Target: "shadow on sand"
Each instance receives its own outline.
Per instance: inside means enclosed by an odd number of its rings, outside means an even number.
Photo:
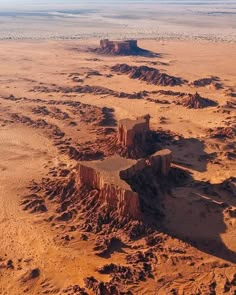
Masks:
[[[204,142],[194,138],[181,138],[177,141],[176,141],[167,147],[173,152],[173,163],[189,169],[194,170],[199,172],[203,172],[207,171],[207,163],[210,161],[215,159],[217,155],[218,154],[214,153],[209,154],[204,151],[205,150],[205,146]]]
[[[226,189],[224,183],[222,184],[213,185],[208,182],[196,181],[189,175],[189,182],[183,186],[172,188],[172,194],[164,198],[164,218],[160,230],[165,233],[182,240],[190,244],[200,250],[204,252],[230,262],[236,263],[236,252],[228,248],[227,241],[222,239],[222,234],[226,233],[228,226],[225,221],[233,220],[236,216],[236,210],[232,208],[236,206],[236,199],[234,196],[234,192]],[[234,246],[232,240],[229,245]]]

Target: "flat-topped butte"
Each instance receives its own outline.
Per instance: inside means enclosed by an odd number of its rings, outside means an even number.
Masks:
[[[135,148],[135,145],[139,144],[141,146],[145,146],[146,140],[147,132],[150,131],[150,115],[148,114],[143,116],[135,118],[134,120],[130,119],[123,119],[119,121],[118,128],[118,142],[122,145],[128,148]]]
[[[82,185],[85,184],[89,186],[93,189],[99,190],[99,198],[101,199],[101,203],[107,206],[109,210],[118,212],[119,216],[135,219],[141,219],[142,215],[140,208],[140,201],[138,193],[132,190],[131,186],[126,182],[129,180],[137,173],[145,173],[145,169],[149,167],[164,177],[166,177],[170,169],[172,156],[172,152],[166,149],[157,152],[153,155],[146,159],[135,160],[123,158],[119,156],[114,156],[104,160],[94,161],[84,161],[79,163],[77,167],[77,182]]]
[[[92,50],[94,52],[102,54],[119,55],[138,55],[152,57],[156,56],[157,55],[147,50],[143,49],[138,46],[138,41],[134,39],[126,40],[115,40],[103,39],[101,40],[100,41],[100,47]]]

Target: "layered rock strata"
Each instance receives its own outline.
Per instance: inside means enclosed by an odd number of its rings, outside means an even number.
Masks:
[[[149,126],[150,119],[150,115],[146,115],[142,117],[139,117],[135,120],[128,119],[124,119],[119,121],[118,132],[118,142],[122,145],[128,148],[135,148],[135,145],[138,144],[142,146],[144,146],[146,142],[146,136],[148,131],[150,131],[150,124]]]
[[[187,82],[179,77],[171,76],[165,73],[160,72],[158,69],[146,66],[130,66],[127,64],[118,64],[112,67],[111,68],[112,72],[114,72],[128,75],[131,79],[135,79],[144,81],[150,84],[164,86],[180,86]]]
[[[108,39],[104,39],[100,41],[100,47],[93,50],[94,52],[102,54],[119,55],[142,55],[149,56],[151,57],[156,55],[152,53],[139,47],[137,43],[137,40],[129,40],[117,41],[113,41]]]
[[[197,92],[194,94],[189,94],[185,97],[182,100],[182,101],[178,103],[188,108],[196,109],[200,109],[203,108],[216,106],[218,104],[214,101],[206,98],[201,97]]]
[[[80,185],[86,184],[93,189],[97,189],[99,191],[99,195],[100,203],[108,209],[108,211],[116,211],[121,216],[136,219],[140,219],[141,217],[138,194],[132,190],[128,184],[119,177],[120,170],[126,169],[136,163],[134,160],[130,160],[115,156],[102,161],[94,161],[82,162],[78,164],[77,169],[77,180]]]
[[[138,50],[137,40],[133,40],[117,41],[111,41],[107,39],[104,39],[100,41],[100,46],[102,50],[106,50],[110,52],[110,53],[119,54],[126,54],[130,53],[135,52]]]
[[[119,216],[131,219],[142,219],[142,214],[140,208],[140,199],[138,193],[134,191],[128,183],[133,179],[136,174],[144,173],[147,168],[151,169],[156,173],[164,177],[168,175],[171,166],[172,154],[170,150],[162,150],[146,159],[142,159],[137,161],[116,156],[100,161],[88,161],[79,163],[77,167],[76,182],[81,186],[85,184],[90,187],[99,191],[99,200],[102,207],[105,206],[107,210],[117,212]]]

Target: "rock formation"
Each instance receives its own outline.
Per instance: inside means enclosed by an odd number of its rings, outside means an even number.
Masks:
[[[135,119],[123,119],[118,122],[118,126],[116,130],[114,129],[101,141],[96,144],[100,147],[101,152],[103,150],[104,156],[109,157],[115,154],[119,155],[126,158],[136,159],[145,158],[155,153],[156,151],[161,149],[160,142],[169,144],[173,139],[175,135],[161,130],[155,131],[156,130],[151,130],[149,125],[150,121],[150,117],[147,113],[147,115],[139,117]]]
[[[146,115],[142,117],[139,117],[135,120],[128,119],[124,119],[119,121],[118,132],[118,142],[122,145],[128,148],[135,148],[135,145],[138,144],[144,146],[146,143],[146,137],[147,133],[150,129],[149,123],[150,119],[150,115]]]
[[[26,196],[22,205],[30,204],[29,208],[25,208],[33,213],[37,212],[38,204],[36,201],[42,199],[41,195],[45,195],[48,200],[56,201],[57,206],[54,219],[61,221],[68,221],[75,218],[79,212],[85,221],[80,225],[83,230],[96,232],[101,231],[103,225],[112,224],[111,228],[122,225],[125,225],[127,221],[134,221],[141,222],[143,219],[143,208],[148,208],[147,203],[155,215],[160,209],[160,199],[163,186],[167,188],[168,179],[171,165],[172,153],[170,150],[161,150],[148,158],[137,160],[123,158],[119,156],[112,156],[104,160],[90,161],[80,161],[70,174],[55,181],[45,180],[40,186],[33,184],[31,190],[34,194]],[[43,199],[46,211],[46,199]],[[131,230],[130,235],[134,235]]]
[[[231,88],[226,89],[224,92],[225,95],[231,97],[235,98],[236,97],[236,93],[234,89],[235,88],[229,87]]]
[[[99,191],[100,203],[108,208],[108,210],[118,212],[119,216],[134,219],[141,219],[142,214],[140,208],[140,199],[138,193],[132,190],[132,188],[128,183],[138,174],[145,173],[145,169],[149,168],[155,173],[164,177],[168,175],[171,166],[172,154],[170,150],[162,150],[146,159],[135,160],[127,159],[118,156],[114,156],[101,161],[94,161],[80,162],[77,167],[76,177],[76,181],[80,186],[85,184],[88,186]]]
[[[213,76],[206,78],[202,78],[194,81],[190,83],[191,86],[198,87],[212,86],[216,89],[222,89],[223,87],[223,86],[219,77]]]
[[[112,135],[109,141],[109,148],[113,150],[120,155],[124,157],[136,159],[143,158],[152,154],[161,147],[157,147],[157,136],[156,132],[152,131],[149,125],[150,117],[147,113],[147,115],[139,117],[135,119],[123,119],[118,122],[118,127],[117,134],[115,134],[115,137]]]
[[[77,182],[82,185],[85,184],[94,189],[97,189],[99,192],[100,203],[106,206],[109,211],[114,211],[118,212],[120,216],[136,219],[140,219],[141,215],[138,194],[132,190],[128,184],[120,178],[119,173],[121,170],[125,170],[134,164],[136,162],[134,160],[130,160],[115,156],[102,161],[94,161],[82,162],[78,164],[77,169]]]
[[[216,138],[223,139],[227,138],[231,139],[235,139],[236,135],[236,125],[228,127],[218,127],[211,129],[208,130],[209,133],[211,138]]]
[[[188,108],[198,109],[212,106],[216,106],[217,104],[216,102],[207,98],[205,98],[201,97],[197,92],[193,95],[194,94],[189,94],[185,97],[184,97],[180,103],[182,105]]]
[[[104,39],[100,41],[100,46],[102,50],[107,50],[115,54],[129,54],[130,52],[137,51],[138,49],[137,40],[116,41],[111,41],[107,39]]]
[[[147,50],[141,49],[143,48],[138,47],[137,40],[133,40],[115,41],[111,41],[108,39],[104,39],[100,41],[100,48],[93,49],[93,51],[102,54],[122,55],[137,55],[149,56],[151,57],[156,55]]]
[[[169,74],[161,73],[158,69],[145,66],[130,66],[126,64],[117,64],[111,68],[113,72],[121,73],[122,74],[127,74],[132,79],[136,79],[144,81],[150,84],[158,85],[163,86],[179,86],[185,83],[187,81],[182,80],[181,78],[168,75]]]
[[[75,86],[71,87],[65,86],[67,87],[61,86],[59,87],[55,86],[51,87],[41,86],[37,86],[32,89],[31,92],[35,92],[35,91],[44,93],[61,92],[66,94],[71,93],[85,94],[102,95],[110,95],[119,98],[140,99],[147,97],[148,93],[147,91],[142,91],[131,93],[122,92],[116,91],[105,87],[99,86],[81,85],[79,86]]]
[[[120,171],[120,175],[121,179],[127,180],[131,179],[138,173],[145,170],[145,169],[149,167],[150,168],[158,174],[162,176],[167,176],[170,170],[172,159],[172,153],[169,149],[165,149],[157,152],[146,159],[142,159],[138,160],[135,164],[128,168],[124,170]]]

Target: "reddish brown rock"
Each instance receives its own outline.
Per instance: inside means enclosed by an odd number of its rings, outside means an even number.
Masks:
[[[72,295],[72,294],[77,295],[88,295],[88,294],[84,288],[82,288],[78,285],[73,285],[68,287],[63,290],[63,294]]]
[[[163,86],[179,86],[185,83],[186,81],[178,77],[171,76],[165,73],[160,72],[158,69],[149,67],[147,66],[130,66],[126,64],[117,64],[111,68],[112,71],[117,73],[129,75],[130,79],[136,79],[144,81],[150,84],[158,85]]]
[[[100,46],[102,50],[106,51],[106,49],[109,53],[118,54],[129,54],[138,51],[138,49],[137,40],[116,41],[111,41],[107,39],[104,39],[100,41]]]
[[[104,205],[110,211],[114,211],[121,217],[127,217],[133,219],[141,219],[142,215],[140,208],[140,199],[138,193],[134,191],[128,183],[132,179],[139,173],[145,173],[146,168],[151,168],[156,173],[164,177],[168,175],[171,166],[172,156],[171,151],[166,149],[158,152],[146,159],[142,159],[137,161],[116,156],[100,161],[88,161],[79,163],[77,167],[76,180],[75,180],[79,187],[85,184],[88,186],[99,191],[99,197],[100,203]]]
[[[100,48],[93,49],[92,51],[97,52],[95,53],[114,55],[140,55],[152,57],[156,56],[157,55],[147,50],[140,48],[137,43],[137,40],[130,40],[116,41],[112,41],[108,39],[104,39],[100,41]]]
[[[21,280],[24,283],[31,280],[38,278],[40,276],[40,272],[39,268],[34,268],[36,269],[31,270],[24,274]]]
[[[94,277],[88,277],[85,279],[84,280],[86,288],[90,289],[91,290],[97,295],[130,295],[134,294],[130,291],[122,290],[122,291],[120,290],[125,288],[125,286],[124,285],[118,287],[116,283],[110,282],[105,283],[101,281],[97,281]]]
[[[212,86],[216,89],[220,89],[224,87],[223,86],[220,82],[220,78],[215,76],[213,76],[206,78],[202,78],[194,81],[189,84],[196,87],[199,87]]]
[[[236,126],[231,126],[233,127],[217,127],[213,129],[209,129],[208,131],[210,135],[211,139],[212,138],[226,139],[224,138],[234,139],[236,136]]]
[[[91,188],[99,190],[99,196],[101,203],[106,204],[106,207],[111,211],[117,211],[121,217],[122,216],[136,219],[140,219],[141,216],[140,209],[138,194],[132,190],[128,184],[120,178],[119,174],[120,170],[125,170],[134,164],[137,161],[129,160],[117,156],[109,158],[103,161],[94,161],[82,162],[78,164],[77,169],[77,182],[81,184],[88,184]]]
[[[199,109],[214,106],[218,105],[217,104],[216,102],[207,98],[205,98],[201,97],[197,92],[193,95],[194,94],[189,94],[185,97],[184,97],[180,103],[181,104],[186,107],[189,108],[195,109]]]
[[[136,120],[126,119],[121,120],[119,121],[118,132],[118,142],[122,145],[128,148],[135,148],[136,143],[137,144],[142,145],[142,146],[146,144],[146,137],[147,133],[150,129],[149,123],[150,121],[150,115],[145,115],[145,116],[137,118]]]

